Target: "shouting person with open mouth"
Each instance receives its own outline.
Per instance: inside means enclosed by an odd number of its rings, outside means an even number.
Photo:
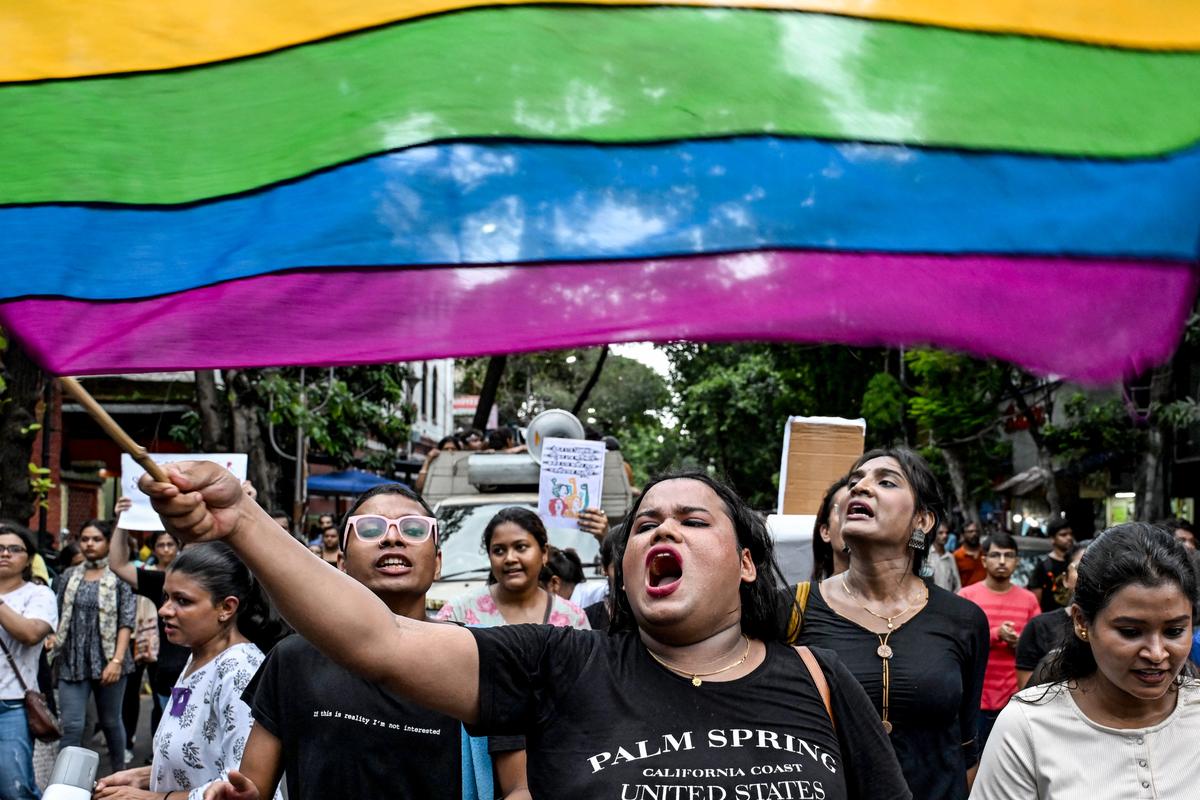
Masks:
[[[467,629],[395,617],[370,591],[346,576],[323,567],[243,494],[239,482],[223,468],[203,461],[167,465],[170,482],[141,481],[167,527],[185,540],[224,539],[245,559],[297,630],[327,655],[393,691],[457,718],[482,733],[526,735],[530,794],[535,797],[641,800],[665,797],[719,799],[785,797],[911,799],[873,707],[858,683],[829,651],[794,650],[784,644],[783,587],[764,522],[730,490],[701,472],[671,476],[649,483],[617,535],[613,623],[608,633],[535,625]]]
[[[977,606],[923,578],[923,563],[943,512],[939,484],[923,458],[909,449],[871,450],[859,458],[848,475],[848,491],[838,504],[842,538],[852,548],[848,570],[813,585],[797,641],[835,650],[866,691],[877,710],[875,725],[886,731],[913,795],[922,800],[965,800],[977,760],[976,729],[988,652],[989,631],[986,614]]]

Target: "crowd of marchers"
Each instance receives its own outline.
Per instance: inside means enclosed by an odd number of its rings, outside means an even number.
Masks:
[[[920,456],[903,448],[867,452],[826,494],[814,529],[812,580],[789,583],[780,572],[764,519],[706,472],[670,474],[648,481],[621,522],[593,511],[580,524],[599,539],[604,580],[589,581],[576,553],[555,549],[538,514],[517,506],[497,513],[481,535],[492,571],[487,583],[430,613],[426,595],[440,570],[439,521],[419,494],[400,484],[379,485],[355,499],[340,521],[329,516],[312,551],[257,505],[250,489],[215,463],[170,464],[169,482],[141,481],[166,527],[139,559],[119,522],[88,521],[50,588],[29,532],[15,523],[0,523],[0,717],[0,798],[36,798],[24,691],[42,685],[56,701],[65,745],[81,743],[91,696],[114,770],[97,783],[95,797],[146,800],[373,798],[779,798],[982,800],[1187,797],[1200,782],[1200,763],[1189,752],[1200,733],[1200,686],[1191,663],[1198,597],[1195,537],[1185,520],[1118,525],[1083,543],[1062,520],[1047,526],[1051,551],[1036,563],[1027,587],[1014,584],[1022,539],[968,522],[952,533],[937,480]],[[152,762],[127,766],[122,702],[145,668],[154,697]]]

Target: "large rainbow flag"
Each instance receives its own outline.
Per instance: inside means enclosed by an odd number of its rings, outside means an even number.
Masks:
[[[1128,375],[1170,356],[1195,297],[1200,253],[1200,3],[1190,0],[677,0],[650,5],[613,0],[527,4],[478,0],[108,0],[83,4],[46,0],[0,1],[0,321],[51,371],[63,374],[215,367],[361,363],[641,340],[777,339],[894,345],[928,343],[1011,360],[1032,369],[1099,383]]]

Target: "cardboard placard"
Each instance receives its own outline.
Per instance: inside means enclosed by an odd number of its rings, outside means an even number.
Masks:
[[[584,508],[600,508],[606,452],[605,442],[601,442],[550,437],[545,439],[541,452],[538,511],[549,528],[578,528],[578,515]]]
[[[121,515],[119,522],[122,529],[136,531],[159,531],[164,529],[159,516],[154,511],[147,496],[138,489],[137,482],[146,472],[129,454],[121,454],[121,495],[131,499],[133,506]],[[240,480],[246,480],[248,461],[248,455],[233,453],[209,454],[173,454],[149,454],[152,460],[161,464],[183,461],[209,461],[220,464],[230,471]]]
[[[863,452],[865,439],[865,419],[852,420],[833,417],[790,417],[786,423],[779,481],[778,514],[817,514],[827,488],[844,475]]]

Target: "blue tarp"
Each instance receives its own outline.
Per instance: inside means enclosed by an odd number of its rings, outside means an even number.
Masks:
[[[351,469],[343,471],[309,477],[307,482],[308,492],[312,494],[327,495],[357,495],[375,486],[388,483],[404,483],[375,474],[355,469]]]

